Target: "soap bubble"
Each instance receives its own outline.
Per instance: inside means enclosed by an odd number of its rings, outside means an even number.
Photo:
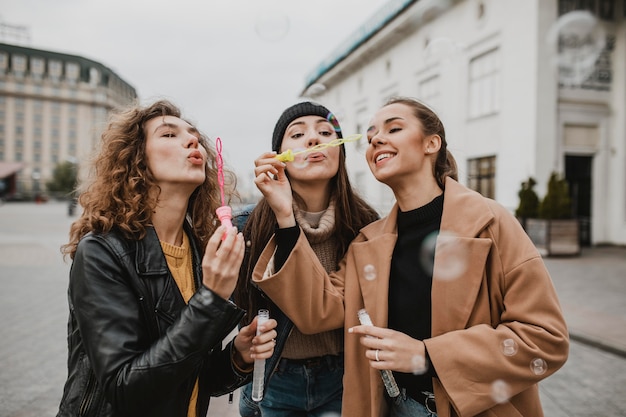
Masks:
[[[547,365],[546,361],[540,358],[536,358],[531,361],[530,366],[532,372],[536,375],[543,375],[547,370]]]
[[[500,404],[506,402],[510,399],[511,395],[511,389],[507,383],[501,379],[497,379],[492,383],[491,388],[491,396],[493,400]]]
[[[434,256],[438,232],[433,232],[426,236],[422,242],[420,249],[419,255],[420,263],[424,271],[428,273],[432,273],[433,269]]]
[[[279,41],[285,37],[289,31],[290,25],[289,18],[283,14],[275,12],[263,12],[258,15],[255,24],[255,30],[258,36],[264,41],[273,42]]]
[[[368,264],[364,266],[363,271],[365,279],[369,281],[374,281],[372,280],[376,279],[377,274],[375,266],[371,264]]]
[[[594,72],[596,62],[606,45],[606,33],[601,23],[591,12],[577,10],[562,15],[550,29],[547,36],[547,42],[558,52],[555,61],[559,76],[559,82],[563,85],[580,85]]]
[[[502,341],[501,346],[502,351],[505,356],[512,356],[516,354],[518,350],[518,347],[516,342],[512,339],[504,339],[506,340]]]
[[[304,94],[305,97],[312,97],[312,98],[322,94],[326,91],[326,87],[324,84],[320,83],[314,83],[307,88]]]
[[[469,261],[469,255],[464,247],[460,242],[456,236],[450,233],[440,233],[437,239],[436,255],[437,259],[437,269],[433,271],[433,278],[445,281],[450,281],[460,278],[466,271]]]
[[[436,63],[440,62],[444,63],[448,63],[455,58],[459,50],[459,46],[451,39],[444,37],[440,37],[428,41],[424,54],[426,62],[431,63]]]
[[[420,355],[414,355],[411,360],[412,372],[415,375],[421,375],[426,373],[428,369],[427,368],[426,360],[424,356]]]
[[[297,155],[294,155],[294,159],[291,163],[292,166],[297,169],[302,169],[307,167],[308,165],[308,160],[306,159],[307,153],[305,152]],[[294,154],[298,152],[305,151],[306,151],[306,148],[296,148],[292,150]]]

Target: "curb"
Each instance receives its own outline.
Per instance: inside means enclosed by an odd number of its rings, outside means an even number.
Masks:
[[[578,333],[574,333],[570,332],[569,335],[570,340],[574,340],[575,341],[598,349],[615,355],[626,359],[626,350],[622,348],[612,345],[592,337],[586,336],[582,334]]]

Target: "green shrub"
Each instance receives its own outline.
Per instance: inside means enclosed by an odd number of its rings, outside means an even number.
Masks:
[[[533,177],[529,177],[529,179],[521,184],[521,188],[518,194],[520,200],[519,205],[515,212],[516,216],[521,219],[534,218],[538,216],[539,205],[540,203],[537,195],[533,188],[537,184]]]
[[[77,183],[77,168],[75,164],[68,161],[64,161],[56,165],[53,171],[52,178],[46,185],[48,191],[62,194],[69,195],[74,191]]]
[[[569,192],[569,187],[567,181],[556,173],[554,171],[550,177],[546,194],[539,206],[539,217],[545,219],[567,219],[572,218],[572,204]]]

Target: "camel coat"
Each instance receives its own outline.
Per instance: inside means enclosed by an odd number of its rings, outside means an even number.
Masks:
[[[460,416],[503,417],[543,417],[537,383],[558,370],[567,360],[569,344],[567,329],[552,281],[540,255],[518,222],[503,206],[447,178],[440,234],[436,243],[432,291],[432,337],[424,341],[437,376],[433,381],[438,417]],[[388,415],[380,373],[370,367],[357,335],[347,333],[347,329],[358,324],[357,311],[365,306],[375,326],[386,327],[388,315],[388,290],[390,263],[397,237],[397,205],[388,216],[363,228],[351,245],[337,272],[328,276],[302,233],[287,261],[279,271],[273,272],[274,239],[269,243],[256,266],[252,279],[294,322],[303,333],[315,333],[345,326],[345,371],[342,415],[348,417],[379,417]]]

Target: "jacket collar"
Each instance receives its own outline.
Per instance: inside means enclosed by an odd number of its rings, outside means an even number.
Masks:
[[[146,229],[146,236],[142,239],[135,242],[136,247],[135,256],[135,265],[136,271],[139,275],[148,276],[158,276],[169,273],[166,259],[162,251],[159,239],[154,227],[148,226]],[[184,231],[188,234],[193,256],[194,274],[197,278],[202,275],[199,269],[199,262],[200,256],[197,243],[189,223],[185,220],[184,225]]]
[[[494,220],[494,215],[485,198],[475,191],[461,185],[456,181],[447,176],[445,184],[444,205],[441,226],[441,233],[449,234],[453,236],[471,238],[475,237]]]

